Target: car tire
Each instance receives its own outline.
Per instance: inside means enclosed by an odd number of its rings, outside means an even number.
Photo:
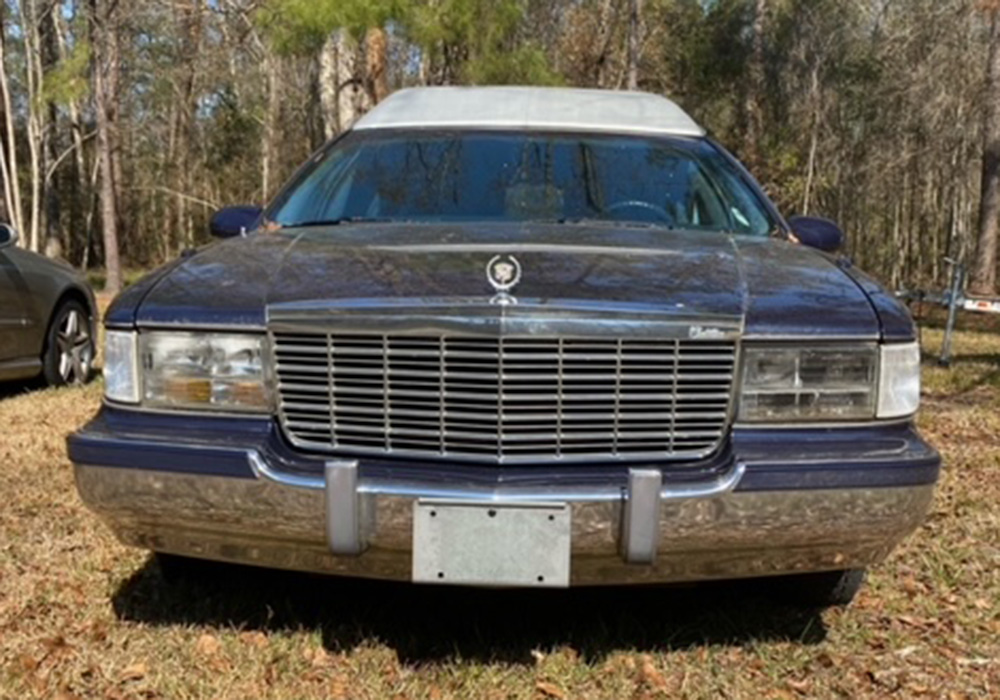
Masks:
[[[58,307],[52,317],[47,334],[43,359],[43,376],[47,385],[58,387],[70,385],[82,385],[88,382],[92,375],[96,346],[93,336],[91,315],[84,305],[75,300],[67,300]]]
[[[866,571],[862,569],[845,570],[792,575],[774,579],[775,586],[769,587],[771,594],[781,602],[788,602],[805,607],[820,608],[847,606],[852,602],[862,586],[866,577]]]

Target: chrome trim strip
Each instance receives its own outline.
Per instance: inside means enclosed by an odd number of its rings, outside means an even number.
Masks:
[[[0,370],[33,370],[42,368],[42,362],[39,358],[33,357],[26,357],[24,358],[15,358],[0,362]]]
[[[5,380],[9,379],[13,380],[32,377],[38,375],[42,370],[43,366],[41,360],[37,358],[19,358],[8,361],[0,362],[0,378]]]
[[[876,427],[886,427],[911,424],[916,414],[904,417],[889,419],[876,419],[860,421],[828,422],[800,422],[771,423],[765,422],[758,423],[748,422],[738,422],[733,424],[733,429],[746,430],[779,430],[800,429],[804,430],[813,429],[856,429]]]
[[[694,315],[677,309],[671,310],[640,308],[610,309],[600,304],[562,300],[518,299],[517,305],[495,305],[483,296],[460,299],[447,298],[393,299],[311,300],[268,305],[266,309],[267,327],[272,332],[350,332],[392,334],[431,334],[445,332],[477,337],[536,337],[548,335],[585,338],[614,337],[674,339],[698,338],[696,331],[709,329],[717,340],[737,341],[742,330],[743,317],[722,315]]]
[[[809,344],[823,343],[828,341],[838,343],[847,342],[872,343],[878,343],[881,337],[877,334],[860,336],[856,335],[831,335],[827,334],[807,335],[755,334],[748,333],[743,336],[743,341],[756,342],[778,342],[782,343],[791,342]]]
[[[622,556],[628,564],[652,564],[655,559],[659,533],[660,495],[662,484],[662,472],[654,469],[630,469],[624,512],[622,534]]]
[[[245,324],[230,324],[186,322],[150,322],[141,320],[136,322],[135,327],[124,327],[122,328],[142,331],[147,330],[185,331],[206,332],[217,332],[228,333],[235,332],[258,333],[264,333],[268,330],[265,325]]]
[[[738,486],[745,474],[747,468],[746,464],[740,462],[735,464],[731,471],[721,476],[717,480],[710,482],[700,482],[683,485],[665,485],[660,492],[660,498],[664,501],[677,501],[693,499],[713,498],[733,492]]]
[[[255,418],[263,420],[268,420],[274,418],[274,410],[270,408],[266,409],[235,411],[230,408],[217,410],[199,410],[180,408],[176,409],[145,406],[141,404],[131,404],[115,401],[103,396],[102,403],[106,406],[120,410],[126,410],[156,415],[186,416],[197,417],[237,418],[250,419]]]
[[[615,485],[571,487],[522,486],[507,484],[488,485],[462,484],[442,486],[438,482],[376,478],[357,480],[356,489],[359,494],[363,494],[417,498],[487,500],[500,501],[512,500],[531,501],[621,501],[624,497],[621,488]],[[665,484],[659,490],[659,499],[665,501],[710,498],[729,493],[736,489],[746,472],[746,463],[736,463],[730,471],[711,481],[686,484]],[[326,485],[323,477],[291,474],[273,469],[257,450],[247,450],[247,459],[255,476],[279,485],[324,492]],[[326,464],[359,464],[355,461],[338,460]],[[660,470],[652,469],[642,470],[636,469],[629,472],[645,472],[661,474]]]
[[[325,493],[327,542],[331,552],[336,555],[360,555],[367,546],[362,528],[361,501],[358,491],[358,461],[330,461],[325,464]]]
[[[325,483],[323,477],[297,475],[273,470],[257,450],[248,450],[246,453],[248,462],[255,476],[259,479],[264,479],[280,485],[296,488],[321,491],[325,489]]]

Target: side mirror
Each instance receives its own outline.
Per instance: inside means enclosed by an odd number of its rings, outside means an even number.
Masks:
[[[263,209],[255,206],[235,206],[221,209],[212,216],[210,223],[210,231],[213,236],[219,238],[230,238],[243,235],[256,228],[263,213]]]
[[[845,242],[845,234],[836,223],[822,218],[802,216],[789,218],[788,222],[794,235],[802,244],[822,251],[831,253],[836,252],[842,248]]]
[[[18,233],[13,227],[7,224],[0,223],[0,250],[15,244],[18,239]]]

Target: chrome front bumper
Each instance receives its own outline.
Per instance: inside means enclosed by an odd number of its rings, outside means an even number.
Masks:
[[[920,524],[932,500],[933,484],[872,488],[754,491],[738,491],[745,469],[738,463],[710,483],[665,486],[657,469],[632,469],[626,486],[584,487],[557,490],[536,486],[460,486],[445,488],[428,483],[362,477],[355,461],[328,461],[324,477],[303,477],[272,471],[258,453],[249,451],[254,478],[235,478],[76,463],[76,480],[83,500],[109,523],[122,542],[156,551],[263,566],[373,578],[411,580],[414,506],[421,500],[445,499],[478,503],[567,503],[571,512],[571,585],[673,582],[747,577],[864,567],[882,560],[897,543]]]

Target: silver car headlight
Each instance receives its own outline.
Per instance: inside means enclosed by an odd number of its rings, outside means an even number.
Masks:
[[[158,331],[140,334],[140,354],[144,405],[151,407],[202,410],[266,412],[270,407],[264,372],[263,354],[264,340],[261,335],[193,332],[165,332]]]
[[[746,346],[743,351],[742,384],[738,414],[739,421],[750,423],[841,422],[903,417],[915,413],[919,404],[919,349],[915,342],[897,345],[791,346]]]

